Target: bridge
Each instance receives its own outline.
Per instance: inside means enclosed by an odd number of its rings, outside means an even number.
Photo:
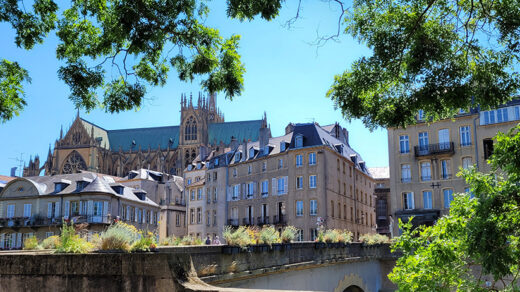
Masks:
[[[21,252],[0,252],[0,291],[137,291],[261,291],[270,290],[364,292],[393,291],[397,288],[388,280],[387,275],[395,265],[396,255],[391,253],[388,245],[367,246],[357,243],[343,245],[335,244],[329,245],[304,242],[271,247],[261,246],[246,250],[224,246],[196,246],[159,248],[158,252],[138,253],[119,253],[115,252],[80,254],[53,254],[48,251]]]

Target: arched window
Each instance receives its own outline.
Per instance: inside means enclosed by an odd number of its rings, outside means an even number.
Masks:
[[[62,173],[65,174],[79,173],[81,169],[82,170],[86,170],[87,168],[85,161],[77,151],[72,151],[74,152],[70,153],[65,162],[62,169]]]
[[[185,125],[185,140],[197,140],[197,125],[195,119],[191,116],[188,120]]]

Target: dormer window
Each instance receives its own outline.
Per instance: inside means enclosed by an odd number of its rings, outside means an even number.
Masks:
[[[420,121],[424,120],[424,110],[419,110],[418,113],[418,120]]]
[[[286,143],[287,142],[283,141],[281,142],[280,143],[280,152],[284,152],[286,149]]]
[[[112,186],[112,189],[119,195],[123,195],[124,193],[124,186],[122,185],[114,185],[116,186]]]
[[[251,159],[255,156],[255,152],[254,148],[250,148],[249,151],[249,158]]]
[[[303,136],[301,135],[297,135],[295,139],[295,147],[298,148],[302,148],[303,146]]]
[[[235,162],[239,162],[240,160],[240,154],[242,153],[238,152],[236,153],[235,154],[235,159],[234,157],[235,161]]]
[[[193,167],[192,165],[188,165],[188,171],[190,171],[194,168]]]
[[[145,201],[146,199],[146,192],[143,190],[138,190],[134,191],[134,193],[140,200]]]
[[[341,144],[338,144],[334,145],[337,151],[337,152],[341,154],[343,151],[343,145]]]
[[[197,164],[197,169],[201,169],[201,164],[199,161]]]
[[[63,191],[67,186],[71,184],[71,181],[66,180],[62,179],[56,182],[55,183],[55,190],[53,190],[57,193]]]
[[[263,153],[264,151],[264,155],[268,155],[269,153],[270,148],[269,145],[265,145],[267,146],[264,146]]]
[[[219,164],[219,158],[216,158],[214,162],[215,166],[218,166]]]

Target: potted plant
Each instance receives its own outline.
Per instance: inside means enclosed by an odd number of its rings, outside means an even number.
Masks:
[[[297,232],[298,230],[293,226],[288,226],[283,229],[281,234],[280,237],[283,245],[282,246],[283,249],[288,250],[292,247],[291,246],[290,243],[296,238]]]
[[[259,231],[258,236],[259,243],[262,245],[262,251],[266,251],[270,249],[273,249],[273,244],[275,244],[280,241],[280,238],[278,233],[274,227],[272,226],[265,226]]]

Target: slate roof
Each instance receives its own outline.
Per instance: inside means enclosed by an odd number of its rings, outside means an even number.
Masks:
[[[144,151],[150,147],[157,150],[159,146],[163,151],[169,147],[172,149],[177,148],[179,143],[180,126],[172,126],[141,128],[107,130],[81,118],[82,122],[89,135],[93,127],[95,138],[100,138],[101,146],[114,151],[119,151],[120,147],[125,152],[132,150],[136,151],[141,147]],[[209,124],[208,131],[208,142],[218,144],[222,141],[226,145],[230,144],[232,135],[240,142],[244,140],[249,140],[254,141],[258,140],[259,130],[262,124],[262,120],[253,120],[249,121],[228,122]]]

